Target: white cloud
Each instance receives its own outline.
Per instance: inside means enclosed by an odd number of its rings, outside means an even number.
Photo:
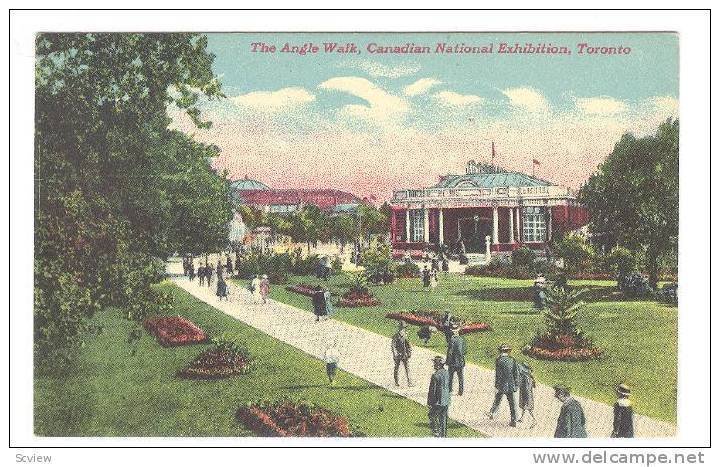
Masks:
[[[441,81],[433,78],[422,78],[409,85],[404,87],[403,91],[405,95],[410,96],[414,96],[426,93],[431,87],[442,83]]]
[[[407,102],[403,99],[388,92],[365,78],[357,77],[335,77],[321,83],[318,88],[326,90],[344,92],[362,99],[366,101],[368,105],[353,104],[345,105],[342,109],[343,113],[376,122],[388,120],[405,114],[408,110]]]
[[[411,75],[416,73],[422,68],[417,64],[403,64],[394,66],[390,66],[369,60],[356,60],[348,62],[344,62],[340,64],[341,67],[345,67],[358,69],[364,71],[373,77],[397,78],[399,77]]]
[[[276,91],[256,91],[234,97],[230,99],[233,103],[259,111],[266,112],[277,112],[296,108],[315,100],[315,95],[300,87],[289,87],[280,89]]]
[[[660,96],[649,99],[650,103],[654,106],[657,111],[667,113],[676,116],[678,112],[679,106],[678,100],[676,98],[669,96]]]
[[[511,106],[534,112],[541,112],[549,110],[549,106],[543,95],[535,89],[528,87],[520,87],[518,88],[508,88],[502,91],[505,96],[509,98]]]
[[[575,98],[575,104],[577,108],[586,114],[603,115],[611,115],[623,112],[628,108],[624,102],[611,97],[606,97],[579,98]]]
[[[450,91],[440,91],[432,96],[440,102],[440,103],[449,106],[463,106],[482,103],[484,99],[482,97],[475,95],[465,95]]]

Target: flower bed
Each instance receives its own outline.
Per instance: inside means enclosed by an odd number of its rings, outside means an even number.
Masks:
[[[344,293],[338,303],[338,306],[343,307],[364,307],[377,306],[382,303],[376,298],[365,288],[359,289],[354,288]]]
[[[236,414],[237,420],[259,436],[278,437],[349,437],[353,435],[346,418],[332,414],[330,411],[316,406],[288,401],[280,401],[273,403],[259,403],[251,404],[239,408]]]
[[[293,292],[310,297],[312,297],[317,291],[317,287],[305,284],[298,284],[286,287],[287,290]]]
[[[202,353],[185,368],[178,371],[178,376],[183,378],[192,379],[200,379],[209,380],[226,378],[232,376],[245,374],[249,371],[251,364],[249,356],[245,354],[229,351],[224,349],[212,348]]]
[[[523,348],[523,353],[531,357],[543,360],[568,361],[585,361],[598,358],[602,355],[602,350],[592,345],[591,342],[576,338],[571,335],[552,335],[547,334],[536,336],[531,344]]]
[[[160,344],[165,347],[187,345],[207,342],[207,335],[197,325],[183,317],[177,316],[163,316],[159,317],[148,318],[144,321],[143,325],[148,332],[155,337]]]
[[[523,353],[531,357],[542,360],[569,361],[585,361],[598,358],[602,355],[602,351],[597,348],[591,348],[587,349],[583,348],[573,348],[571,347],[559,349],[546,349],[532,346],[528,346],[523,349]]]
[[[420,326],[433,326],[439,329],[444,329],[442,322],[442,314],[438,312],[424,311],[412,311],[408,312],[394,312],[386,314],[386,318],[405,321],[408,324]],[[477,322],[470,322],[472,323],[463,324],[460,329],[459,334],[463,335],[471,333],[488,331],[492,330],[491,326],[487,323]]]

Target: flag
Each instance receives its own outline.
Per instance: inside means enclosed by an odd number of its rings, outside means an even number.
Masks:
[[[533,164],[536,165],[542,165],[539,163],[541,162],[536,159],[533,159]]]

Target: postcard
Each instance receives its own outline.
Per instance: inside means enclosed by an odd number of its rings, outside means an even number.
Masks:
[[[35,60],[35,175],[34,432],[41,437],[263,437],[668,438],[676,434],[679,188],[678,35],[667,33],[91,33],[38,33]]]

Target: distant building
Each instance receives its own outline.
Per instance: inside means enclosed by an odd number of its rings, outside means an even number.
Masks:
[[[327,212],[340,211],[346,211],[361,204],[362,200],[350,193],[334,189],[279,189],[271,188],[259,181],[246,178],[232,182],[233,195],[237,204],[250,206],[270,212],[283,214],[296,211],[307,205],[314,205]]]
[[[510,252],[524,245],[541,251],[553,239],[588,224],[588,211],[577,202],[575,194],[569,189],[523,173],[506,171],[485,171],[481,165],[470,160],[465,174],[441,176],[437,184],[432,187],[395,191],[391,203],[391,240],[395,250],[415,250],[439,244],[457,245],[461,239],[468,254],[486,252],[486,236],[490,241],[490,251],[494,254]]]

